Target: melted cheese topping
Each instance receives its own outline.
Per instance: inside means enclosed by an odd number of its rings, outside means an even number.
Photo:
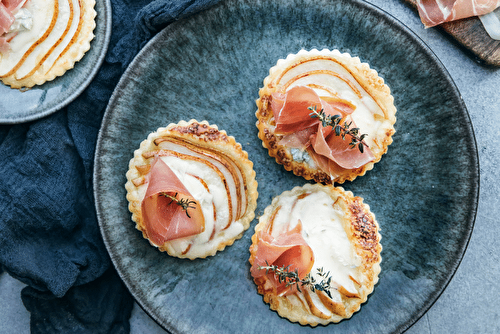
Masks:
[[[275,237],[295,227],[300,219],[303,226],[302,235],[304,239],[314,252],[314,264],[310,274],[319,282],[322,278],[317,275],[318,268],[323,268],[324,272],[329,272],[332,279],[332,293],[336,294],[334,289],[341,287],[352,293],[358,293],[351,277],[357,278],[357,269],[361,264],[361,260],[349,240],[342,223],[344,212],[339,206],[335,205],[331,197],[323,191],[315,191],[302,198],[297,199],[297,195],[290,193],[281,196],[278,205],[279,209],[273,221],[272,235]],[[322,304],[315,293],[310,293],[316,307],[323,308]]]

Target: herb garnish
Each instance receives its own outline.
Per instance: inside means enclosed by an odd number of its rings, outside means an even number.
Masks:
[[[321,281],[317,283],[314,277],[308,273],[304,279],[300,279],[298,274],[298,270],[292,271],[289,270],[290,265],[286,266],[279,267],[275,265],[269,265],[266,260],[266,266],[259,266],[258,268],[259,270],[266,269],[266,274],[270,271],[274,272],[274,274],[277,278],[279,283],[285,282],[287,287],[294,285],[296,285],[298,291],[301,292],[300,287],[309,287],[312,292],[315,292],[316,290],[325,292],[329,298],[333,298],[332,297],[330,292],[331,286],[330,287],[331,279],[330,272],[324,272],[323,268],[317,268],[317,275],[321,277]]]
[[[363,153],[364,151],[364,146],[369,147],[363,140],[368,134],[363,134],[359,135],[359,128],[350,128],[352,122],[345,121],[341,124],[342,120],[342,116],[337,114],[333,115],[326,115],[322,108],[318,113],[316,106],[312,106],[307,109],[313,112],[309,113],[311,118],[319,118],[322,123],[323,127],[331,126],[333,129],[336,136],[341,136],[344,141],[346,135],[351,135],[351,141],[348,146],[352,149],[357,146],[360,152]]]
[[[192,201],[186,198],[182,198],[178,199],[177,197],[178,193],[175,193],[174,197],[166,193],[163,192],[159,194],[163,196],[164,196],[172,200],[167,204],[169,205],[174,202],[178,205],[182,207],[182,210],[186,212],[186,214],[190,219],[191,217],[188,212],[187,209],[192,208],[196,208],[195,203],[196,205],[196,201]]]

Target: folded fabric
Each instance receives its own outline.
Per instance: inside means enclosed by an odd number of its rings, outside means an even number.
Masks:
[[[500,6],[500,0],[417,0],[417,6],[420,18],[425,27],[430,27],[438,25],[442,23],[461,19],[469,17],[483,15],[491,12]]]
[[[0,126],[0,154],[2,161],[0,168],[0,262],[5,271],[28,285],[22,292],[23,303],[31,313],[31,330],[37,333],[129,333],[128,321],[133,301],[124,286],[119,283],[102,240],[97,222],[92,191],[93,158],[100,124],[108,101],[123,72],[143,45],[158,32],[172,22],[186,17],[215,4],[219,0],[183,0],[179,1],[157,0],[112,0],[112,34],[105,61],[90,85],[78,98],[65,108],[41,120],[24,124]]]
[[[128,293],[124,293],[124,287],[113,268],[109,268],[104,275],[89,283],[71,288],[63,297],[57,298],[52,293],[40,291],[30,287],[24,288],[21,294],[22,300],[26,308],[31,314],[31,333],[74,333],[113,334],[130,333],[129,319],[133,303],[133,299]]]

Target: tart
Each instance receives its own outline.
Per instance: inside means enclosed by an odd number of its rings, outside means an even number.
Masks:
[[[0,80],[12,88],[29,88],[54,79],[58,76],[62,76],[66,71],[74,67],[75,63],[79,61],[90,48],[90,43],[94,36],[93,31],[95,27],[95,0],[11,0],[0,5]]]
[[[215,125],[210,125],[205,121],[192,120],[188,122],[182,121],[177,124],[171,124],[152,133],[140,144],[129,164],[129,169],[126,174],[127,180],[126,187],[130,211],[137,228],[152,245],[172,256],[191,259],[212,256],[241,237],[255,216],[255,211],[258,194],[253,163],[248,159],[248,155],[237,141]]]
[[[256,103],[258,108],[256,112],[258,135],[270,155],[287,170],[308,180],[313,180],[324,184],[343,183],[347,180],[351,181],[371,170],[386,152],[395,132],[396,110],[390,90],[378,73],[358,58],[335,50],[325,50],[320,51],[316,50],[307,51],[303,50],[278,61],[265,78]]]
[[[358,311],[373,290],[381,270],[381,244],[378,224],[368,205],[364,204],[362,199],[341,188],[316,183],[294,188],[273,199],[272,203],[266,208],[255,228],[250,253],[251,274],[264,301],[281,316],[293,322],[312,326],[336,323],[351,316]]]

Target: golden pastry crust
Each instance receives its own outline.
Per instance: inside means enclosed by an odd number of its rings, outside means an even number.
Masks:
[[[256,113],[257,120],[256,125],[259,131],[258,136],[271,157],[274,157],[277,163],[283,165],[286,170],[303,177],[307,180],[313,180],[324,184],[343,183],[347,180],[352,181],[358,176],[362,176],[376,164],[386,152],[393,139],[396,109],[389,88],[375,70],[371,69],[368,64],[362,63],[358,57],[352,57],[346,53],[341,53],[337,50],[330,51],[325,49],[321,51],[315,50],[308,51],[302,50],[296,54],[291,54],[285,59],[280,59],[275,66],[270,69],[269,74],[264,80],[264,85],[259,91],[259,97],[256,101],[258,109]],[[296,159],[291,149],[279,143],[283,136],[274,133],[275,124],[271,106],[272,94],[276,92],[284,93],[295,85],[302,85],[312,87],[320,96],[335,97],[347,101],[356,106],[353,116],[361,133],[371,132],[365,140],[375,157],[373,161],[354,169],[340,169],[335,175],[331,175],[322,170],[310,160]]]
[[[290,295],[277,295],[269,282],[267,275],[253,279],[258,288],[258,293],[263,295],[263,300],[270,305],[271,309],[277,311],[280,316],[303,325],[315,326],[319,324],[326,325],[332,322],[336,323],[351,316],[360,309],[362,303],[366,302],[368,295],[372,293],[381,269],[381,249],[379,227],[374,215],[360,197],[355,197],[350,191],[346,191],[340,187],[326,186],[319,184],[307,184],[302,187],[296,187],[273,199],[272,204],[267,207],[255,228],[255,233],[252,237],[249,262],[252,266],[256,260],[259,240],[259,232],[279,228],[277,224],[281,224],[280,210],[289,212],[287,205],[287,198],[294,198],[299,199],[316,192],[323,192],[331,198],[335,212],[342,212],[342,217],[340,222],[358,261],[355,269],[349,274],[356,291],[351,288],[344,288],[341,284],[337,289],[331,300],[323,291],[312,292],[308,287],[301,287],[300,292],[296,292]],[[305,231],[312,225],[319,224],[317,219],[301,220]],[[308,204],[315,210],[319,209],[320,204],[312,202]],[[332,269],[325,266],[323,271],[327,272]],[[315,252],[314,259],[322,257]],[[311,247],[319,241],[308,243]],[[331,254],[321,254],[327,257]],[[303,235],[311,232],[303,232]],[[337,256],[335,252],[331,256]]]
[[[93,32],[96,26],[95,19],[96,15],[95,6],[95,0],[61,0],[55,1],[51,0],[38,4],[34,8],[41,5],[56,7],[48,16],[52,21],[53,30],[39,36],[28,55],[6,53],[0,57],[0,67],[4,58],[16,58],[18,64],[6,73],[0,74],[0,81],[14,89],[26,89],[55,79],[74,67],[76,62],[80,61],[90,48],[90,43],[95,36]],[[36,60],[32,60],[38,65],[27,70],[23,69],[23,65],[28,62],[25,60],[36,55]],[[50,38],[54,42],[43,45],[44,41],[49,41]]]
[[[205,190],[204,195],[214,200],[210,205],[216,213],[204,214],[206,223],[212,219],[214,224],[206,228],[204,232],[195,236],[168,241],[161,245],[152,245],[172,256],[183,258],[203,258],[214,255],[239,239],[248,228],[255,215],[258,194],[253,163],[248,159],[248,155],[232,136],[205,121],[190,120],[189,122],[182,121],[177,124],[171,124],[152,133],[140,144],[129,164],[129,169],[126,174],[127,179],[126,188],[130,212],[138,230],[142,231],[143,237],[149,240],[141,211],[141,204],[147,188],[147,175],[155,155],[166,158],[167,165],[179,173],[191,175],[198,179]],[[218,187],[227,195],[226,201],[221,202],[221,193],[210,194]],[[228,224],[223,221],[224,217],[218,214],[227,211]],[[209,175],[210,178],[203,179],[203,175]]]

